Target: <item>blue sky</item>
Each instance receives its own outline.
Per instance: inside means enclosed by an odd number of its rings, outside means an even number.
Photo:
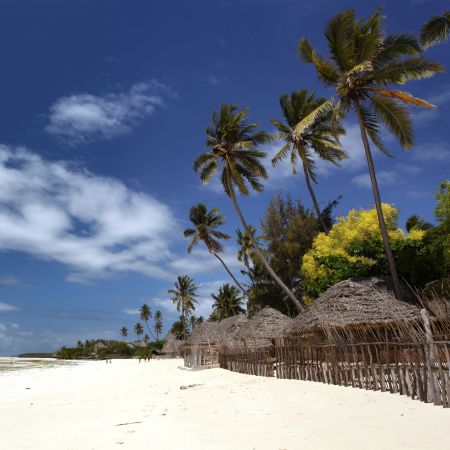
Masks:
[[[93,337],[118,338],[121,325],[131,329],[137,318],[136,310],[145,302],[162,311],[167,327],[177,316],[167,293],[178,274],[192,274],[201,289],[199,311],[207,316],[210,306],[209,294],[227,279],[221,268],[202,248],[189,257],[182,234],[190,206],[199,201],[218,207],[227,217],[227,231],[232,234],[238,225],[228,200],[216,186],[202,187],[191,169],[194,157],[204,149],[204,128],[209,124],[211,112],[225,102],[250,108],[250,118],[271,131],[270,119],[280,117],[278,95],[305,87],[325,96],[331,94],[317,82],[313,68],[300,63],[295,52],[299,38],[304,35],[325,53],[322,31],[326,21],[342,8],[355,8],[359,16],[368,16],[380,3],[370,1],[296,0],[136,1],[0,0],[0,53],[3,61],[0,76],[0,354],[47,350]],[[440,180],[449,177],[450,159],[448,116],[450,109],[450,77],[445,73],[425,81],[409,84],[406,90],[439,106],[432,112],[413,111],[416,125],[415,146],[407,153],[387,138],[394,160],[377,154],[376,161],[383,200],[394,203],[401,211],[400,225],[413,212],[433,221],[433,194]],[[336,215],[344,215],[352,207],[370,207],[373,202],[355,120],[347,119],[347,137],[342,141],[352,157],[339,169],[320,164],[318,196],[323,203],[342,194]],[[389,0],[384,3],[387,31],[417,33],[425,19],[450,7],[447,0]],[[301,176],[291,176],[286,166],[271,171],[264,193],[241,201],[249,221],[257,224],[271,196],[280,189],[310,204]],[[427,55],[450,67],[449,43],[432,48]],[[228,246],[225,257],[235,272],[239,272],[233,245]],[[271,154],[276,148],[275,143],[265,149]]]

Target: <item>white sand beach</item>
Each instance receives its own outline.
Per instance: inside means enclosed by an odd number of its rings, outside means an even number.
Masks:
[[[440,449],[450,446],[450,411],[397,395],[301,381],[271,379],[238,374],[219,369],[196,371],[179,370],[182,360],[154,360],[147,363],[130,360],[114,360],[111,365],[102,362],[86,362],[65,367],[26,370],[0,373],[0,426],[1,448],[6,450],[23,449],[62,450],[115,449],[209,449],[273,449],[300,450],[317,449]],[[194,385],[183,390],[179,387]]]

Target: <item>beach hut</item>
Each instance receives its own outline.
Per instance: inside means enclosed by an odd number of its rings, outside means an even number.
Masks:
[[[181,348],[183,344],[184,341],[177,339],[177,338],[174,334],[170,333],[169,333],[164,337],[165,343],[160,353],[166,357],[177,357],[181,355]]]
[[[211,322],[207,321],[197,325],[192,331],[192,333],[183,346],[183,351],[186,367],[215,366],[218,364],[218,353],[220,349],[229,338],[230,329],[235,325],[243,321],[247,320],[244,315],[237,315],[215,322]]]
[[[253,349],[271,346],[275,338],[285,335],[287,330],[292,326],[292,319],[278,311],[268,306],[267,306],[250,319],[243,320],[235,323],[231,326],[223,343],[228,349],[233,348],[246,348]]]
[[[393,292],[393,287],[389,278],[369,277],[371,278],[354,278],[343,281],[331,287],[324,293],[304,312],[298,315],[292,322],[287,334],[314,343],[334,343],[365,342],[390,340],[394,342],[408,340],[413,335],[420,333],[422,321],[421,314],[421,307],[417,302],[413,294],[406,285],[402,284],[402,300],[396,299]]]

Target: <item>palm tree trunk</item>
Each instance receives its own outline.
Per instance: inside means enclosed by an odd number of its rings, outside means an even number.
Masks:
[[[306,164],[302,164],[304,172],[306,184],[312,200],[319,222],[323,231],[327,234],[328,234],[329,230],[325,224],[314,192],[310,181],[310,177],[305,165]]]
[[[239,207],[232,185],[229,189],[231,200],[240,220],[252,243],[254,251],[259,257],[262,263],[270,275],[286,294],[293,302],[297,308],[298,312],[303,312],[305,309],[300,302],[281,279],[278,276],[271,267],[268,262],[263,252],[256,243],[251,235],[250,229],[245,220]]]
[[[362,114],[362,113],[358,104],[356,108],[360,127],[361,135],[363,141],[372,187],[379,224],[381,232],[386,255],[387,256],[390,272],[392,278],[395,295],[397,299],[401,299],[400,284],[395,261],[390,244],[389,238],[385,222],[381,205],[381,200],[372,156],[366,132]]]
[[[242,291],[244,295],[248,297],[248,293],[247,292],[238,281],[234,276],[227,266],[223,260],[217,253],[213,253],[213,254],[221,263],[229,275],[233,280],[236,285]]]
[[[148,323],[145,319],[144,322],[145,323],[147,328],[153,339],[155,339],[155,337],[150,329],[149,325],[148,327]]]

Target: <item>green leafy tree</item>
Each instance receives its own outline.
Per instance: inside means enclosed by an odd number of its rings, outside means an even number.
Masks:
[[[321,226],[313,211],[305,207],[300,200],[294,200],[289,196],[284,197],[279,193],[270,200],[261,222],[262,234],[260,238],[264,243],[271,265],[282,277],[284,283],[299,297],[303,297],[303,281],[300,276],[300,268],[302,259],[305,253],[311,248],[314,237],[320,232]],[[253,280],[247,307],[249,314],[252,315],[265,306],[269,306],[289,315],[295,315],[286,300],[284,292],[268,277],[256,256],[252,256],[253,266],[249,272],[249,278]],[[332,208],[320,213],[328,223],[333,221],[327,216],[331,213]]]
[[[122,327],[120,330],[120,332],[121,336],[125,339],[128,335],[128,329],[126,327]]]
[[[278,137],[285,143],[272,159],[272,163],[274,166],[284,159],[289,158],[291,164],[292,172],[296,173],[298,159],[302,166],[306,184],[318,219],[324,232],[329,230],[323,219],[311,182],[317,184],[315,156],[338,166],[341,160],[347,158],[346,152],[343,151],[337,138],[344,133],[344,128],[332,123],[332,111],[328,112],[319,116],[303,133],[295,134],[296,125],[328,100],[324,98],[315,98],[314,93],[308,94],[307,90],[302,90],[289,95],[280,96],[280,104],[284,118],[284,122],[272,118],[273,125],[277,128],[279,133]]]
[[[243,300],[239,292],[235,287],[230,285],[227,283],[220,287],[217,294],[211,294],[214,301],[213,306],[213,312],[219,321],[232,316],[245,313],[243,306]]]
[[[167,291],[172,295],[171,301],[177,306],[177,311],[181,313],[181,319],[183,326],[183,339],[186,339],[188,318],[195,309],[195,303],[197,303],[197,287],[194,282],[194,280],[187,275],[179,276],[178,277],[174,288]]]
[[[185,330],[184,321],[180,316],[180,319],[174,322],[171,327],[169,332],[176,336],[177,339],[184,339],[185,335]]]
[[[191,208],[189,216],[192,223],[195,227],[194,229],[185,229],[184,236],[192,239],[188,247],[189,254],[195,246],[201,241],[205,244],[210,254],[216,257],[239,289],[246,295],[246,291],[235,277],[219,254],[223,252],[223,247],[218,240],[230,240],[230,236],[218,230],[220,226],[224,225],[224,216],[220,215],[219,211],[215,208],[208,210],[205,204],[200,203]]]
[[[423,219],[421,218],[417,215],[413,215],[409,217],[408,218],[406,222],[406,230],[409,232],[413,229],[427,230],[433,227],[433,225],[427,222]]]
[[[257,147],[260,145],[266,143],[270,140],[270,136],[265,132],[257,129],[259,124],[247,122],[248,110],[244,109],[240,110],[234,105],[223,104],[219,114],[213,111],[212,118],[213,125],[206,129],[207,139],[206,144],[210,152],[201,154],[194,162],[194,170],[198,173],[203,183],[208,184],[221,165],[221,181],[225,192],[230,198],[245,231],[250,229],[245,219],[236,198],[236,190],[245,197],[249,194],[249,187],[259,193],[264,189],[260,179],[267,179],[267,172],[261,160],[267,155]],[[270,275],[280,286],[286,294],[294,303],[300,312],[303,308],[299,301],[274,271],[265,257],[264,251],[252,240],[253,249]]]
[[[435,196],[437,203],[436,202],[435,214],[436,220],[441,223],[450,227],[450,180],[446,180],[440,183],[438,190]]]
[[[138,340],[143,333],[144,335],[144,330],[141,324],[142,323],[136,323],[134,326],[134,332],[136,335]]]
[[[423,26],[421,30],[420,37],[421,44],[425,49],[433,45],[444,41],[448,39],[450,32],[450,11],[446,11],[440,16],[434,16],[429,19]]]
[[[307,301],[312,301],[329,287],[343,280],[354,277],[384,276],[389,274],[389,268],[378,224],[376,209],[366,210],[351,210],[346,217],[339,218],[328,234],[320,233],[314,239],[312,248],[303,256],[302,272],[304,279],[306,297]],[[443,262],[442,248],[437,245],[433,247],[430,243],[431,236],[435,233],[434,227],[426,230],[413,227],[407,235],[397,226],[398,210],[388,204],[382,204],[383,210],[389,235],[397,262],[400,276],[411,285],[420,288],[429,282],[439,277],[442,272]]]
[[[148,323],[148,322],[152,317],[151,309],[150,308],[147,304],[143,304],[139,310],[140,314],[140,320],[144,321],[145,325],[151,336],[155,339],[155,337],[152,332]]]
[[[369,139],[382,153],[389,154],[381,140],[380,126],[384,126],[399,142],[402,147],[407,148],[411,147],[413,142],[413,134],[411,118],[406,106],[433,107],[430,103],[412,96],[405,92],[388,88],[403,84],[410,80],[416,80],[426,78],[444,70],[442,66],[421,56],[421,48],[417,40],[412,36],[404,34],[382,34],[383,18],[379,9],[365,21],[356,19],[354,10],[347,10],[338,14],[328,22],[325,34],[331,58],[321,58],[305,37],[301,39],[299,45],[300,58],[305,62],[313,64],[321,81],[326,85],[336,89],[336,95],[307,116],[295,128],[294,136],[302,136],[322,115],[332,111],[333,120],[342,119],[351,109],[355,112],[358,120],[368,166],[379,224],[396,296],[400,298],[400,287],[398,275],[381,206],[381,200]]]

